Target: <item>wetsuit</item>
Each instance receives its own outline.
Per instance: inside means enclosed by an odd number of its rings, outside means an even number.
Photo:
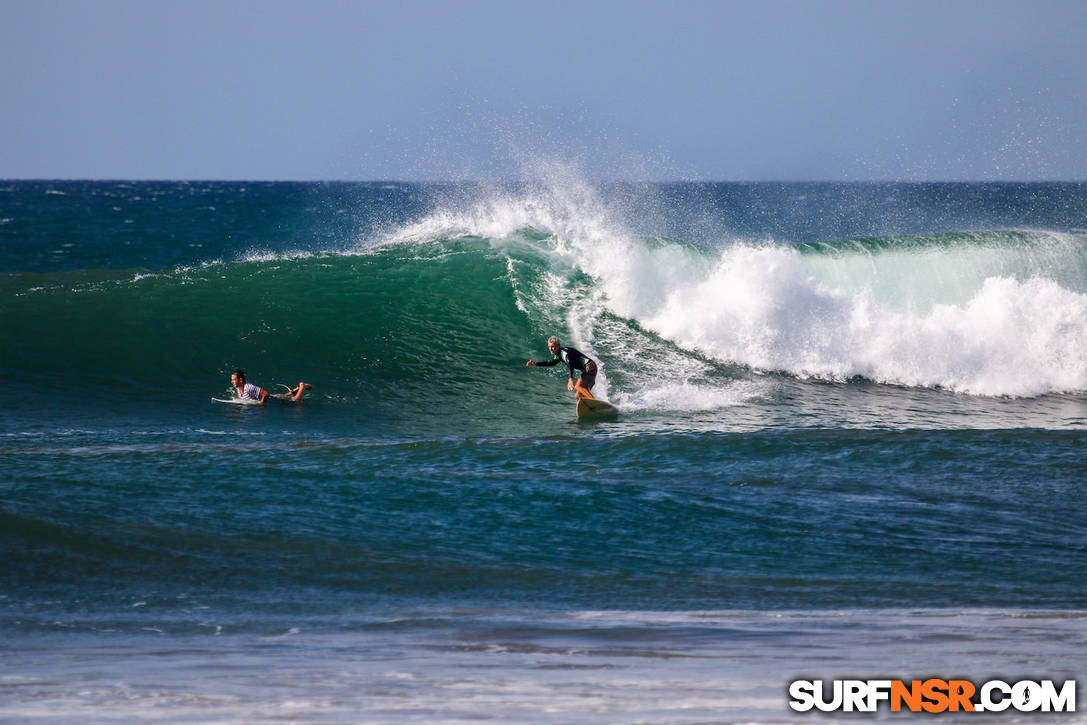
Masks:
[[[559,355],[549,361],[534,363],[539,367],[551,367],[563,361],[569,368],[569,377],[573,379],[575,369],[581,372],[580,381],[581,385],[590,390],[594,386],[597,373],[597,364],[591,359],[573,347],[561,347]]]

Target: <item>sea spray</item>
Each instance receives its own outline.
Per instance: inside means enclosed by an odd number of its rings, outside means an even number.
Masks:
[[[267,382],[319,376],[345,405],[379,405],[405,399],[468,411],[465,395],[518,390],[542,405],[556,382],[544,374],[524,379],[523,360],[543,354],[543,340],[554,333],[601,362],[599,393],[631,408],[659,407],[670,391],[703,391],[696,395],[671,395],[677,410],[703,410],[708,399],[726,406],[767,395],[743,385],[767,374],[834,382],[857,380],[993,396],[1031,396],[1086,391],[1087,236],[1071,230],[972,230],[811,242],[724,234],[685,240],[645,232],[670,226],[652,215],[706,214],[707,202],[668,209],[669,190],[654,190],[641,206],[636,185],[615,190],[586,182],[576,171],[560,168],[544,181],[505,187],[472,186],[428,191],[427,210],[362,235],[357,243],[304,244],[292,238],[273,248],[249,243],[173,267],[140,268],[135,255],[127,268],[60,269],[47,273],[11,272],[2,279],[5,371],[23,381],[72,388],[90,397],[145,397],[165,378],[204,388],[240,364]],[[374,194],[414,199],[396,218],[420,207],[421,190],[374,190]],[[232,202],[237,213],[251,201],[250,189]],[[211,246],[212,230],[198,228],[190,233]],[[749,194],[745,188],[711,187],[712,193]],[[124,189],[113,189],[109,203],[123,204]],[[795,190],[782,186],[784,205]]]
[[[574,341],[592,350],[606,313],[629,321],[690,352],[756,369],[837,381],[861,377],[884,383],[941,388],[972,394],[1025,396],[1087,389],[1087,241],[1083,236],[1041,232],[986,232],[800,245],[723,239],[711,248],[633,234],[590,185],[565,177],[559,182],[514,193],[496,193],[461,212],[443,209],[407,229],[393,241],[403,243],[454,237],[478,239],[508,256],[519,309],[543,308],[537,318],[564,322]],[[638,366],[638,351],[648,340],[625,346],[630,353],[610,362],[613,367]],[[536,284],[518,278],[536,274]]]

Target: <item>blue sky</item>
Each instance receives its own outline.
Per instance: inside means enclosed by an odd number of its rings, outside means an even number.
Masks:
[[[914,2],[318,2],[0,0],[0,98],[0,178],[432,180],[529,177],[535,165],[549,161],[576,162],[588,176],[602,179],[799,180],[1087,180],[1087,3],[1081,0]]]

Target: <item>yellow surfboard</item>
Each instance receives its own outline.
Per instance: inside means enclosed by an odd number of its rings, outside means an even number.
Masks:
[[[577,402],[576,409],[577,418],[582,420],[587,419],[600,419],[617,417],[619,413],[618,409],[606,402],[601,400],[584,398],[580,398]]]

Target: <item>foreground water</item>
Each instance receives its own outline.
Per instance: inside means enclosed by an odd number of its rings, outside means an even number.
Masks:
[[[1085,669],[1087,518],[1079,503],[1087,471],[1087,188],[1082,185],[592,185],[565,176],[543,184],[496,188],[472,186],[33,182],[0,183],[0,365],[6,380],[0,422],[0,624],[5,634],[0,715],[16,721],[119,721],[143,716],[178,721],[457,721],[620,722],[792,721],[785,684],[800,677],[944,676],[1069,679]],[[601,361],[600,393],[623,411],[617,422],[578,424],[561,371],[524,368],[553,333]],[[302,406],[220,405],[235,366],[269,389],[306,379],[316,387]]]
[[[20,638],[18,650],[7,657],[9,674],[4,678],[5,712],[12,720],[49,723],[133,720],[277,722],[455,722],[480,721],[544,723],[590,722],[787,722],[811,719],[785,710],[786,681],[813,677],[813,672],[908,678],[933,669],[1012,681],[1045,675],[1064,681],[1081,675],[1087,622],[1082,613],[977,611],[659,612],[409,609],[353,615],[350,631],[343,631],[343,615],[320,628],[292,629],[273,635],[183,635],[154,632],[122,637],[68,633]],[[996,722],[1079,721],[1075,714],[1009,712],[987,718]],[[941,715],[941,722],[986,722],[985,715]]]

